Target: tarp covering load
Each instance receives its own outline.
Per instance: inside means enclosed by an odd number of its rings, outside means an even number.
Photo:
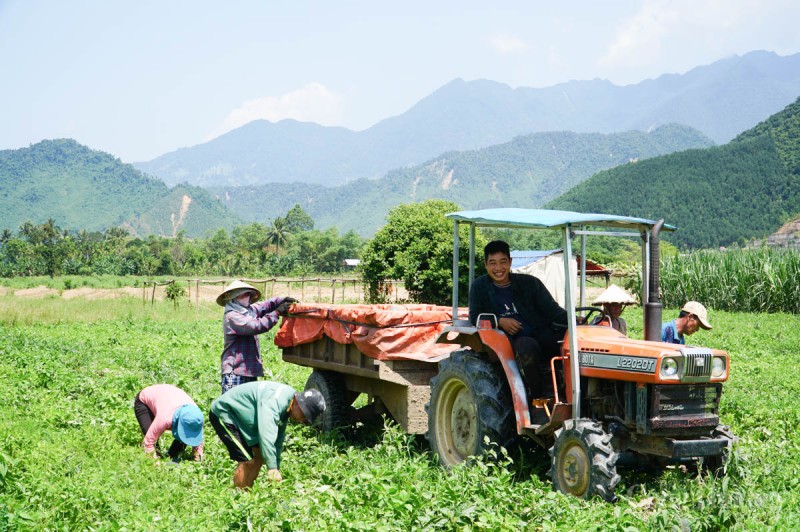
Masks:
[[[318,305],[298,303],[292,306],[275,338],[275,344],[279,347],[289,347],[318,340],[326,336],[341,344],[354,344],[366,356],[380,360],[436,360],[460,346],[434,343],[443,329],[452,323],[452,308],[432,305],[399,305],[395,304],[373,305],[344,304],[340,305]],[[468,310],[462,307],[459,311],[459,319],[468,319]]]

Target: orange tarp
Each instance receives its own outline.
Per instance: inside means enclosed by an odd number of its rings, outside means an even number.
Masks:
[[[452,323],[452,308],[432,305],[361,305],[355,304],[333,305],[318,305],[298,303],[292,306],[275,338],[275,344],[279,347],[289,347],[318,340],[326,336],[339,343],[354,344],[366,356],[380,360],[405,359],[424,360],[440,358],[458,347],[450,344],[436,344],[435,340],[443,329]],[[459,310],[459,319],[467,319],[467,309],[463,308]]]

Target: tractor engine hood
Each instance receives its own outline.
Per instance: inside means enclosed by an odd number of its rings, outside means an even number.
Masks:
[[[713,382],[724,382],[728,377],[730,361],[726,351],[665,343],[631,339],[610,327],[600,326],[579,326],[577,330],[580,373],[582,377],[596,377],[605,379],[664,384],[679,384]],[[565,340],[564,354],[568,354],[570,344]]]

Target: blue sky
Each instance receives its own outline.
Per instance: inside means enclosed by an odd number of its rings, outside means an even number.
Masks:
[[[423,2],[233,0],[229,1],[0,0],[0,149],[17,149],[45,139],[68,137],[131,162],[148,160],[181,147],[199,144],[254,119],[279,120],[289,118],[362,130],[385,118],[400,114],[452,79],[489,79],[517,87],[543,87],[570,80],[602,78],[622,86],[669,73],[681,73],[729,56],[764,49],[786,56],[800,52],[800,2],[793,0],[731,0],[499,1],[474,0]]]

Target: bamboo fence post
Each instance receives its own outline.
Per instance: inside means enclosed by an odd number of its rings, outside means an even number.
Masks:
[[[331,279],[332,285],[332,289],[331,304],[334,304],[335,302],[335,289],[336,281],[335,279]]]
[[[276,279],[274,278],[271,279],[270,297],[273,297],[275,286]]]
[[[157,284],[154,280],[153,283],[153,288],[151,298],[151,306],[155,305],[154,304],[155,293]]]
[[[304,294],[304,289],[305,279],[301,277],[301,282],[300,280],[301,286],[301,301],[305,299]]]
[[[175,279],[171,279],[173,280],[167,282],[166,286],[174,285],[177,286]],[[178,304],[178,301],[176,297],[174,300],[173,298],[173,303],[174,309],[177,308]]]
[[[195,297],[195,309],[196,319],[198,319],[199,315],[199,279],[195,279],[195,288],[196,292]],[[191,281],[193,280],[187,280],[187,285],[191,287]],[[191,300],[191,294],[190,296],[190,302]]]
[[[318,287],[317,302],[321,302],[321,278],[318,278],[317,281]]]

